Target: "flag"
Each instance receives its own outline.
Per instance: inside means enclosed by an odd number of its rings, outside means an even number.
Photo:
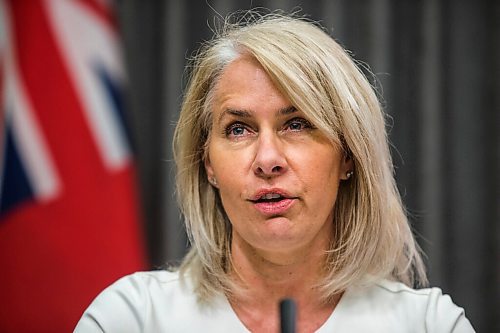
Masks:
[[[109,0],[0,0],[0,256],[0,332],[70,332],[94,297],[105,287],[121,276],[145,268],[145,260],[134,178],[134,166],[123,115],[122,97],[126,79],[121,58],[120,41]]]

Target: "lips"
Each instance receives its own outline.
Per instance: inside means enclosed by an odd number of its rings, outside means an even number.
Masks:
[[[283,215],[288,211],[298,198],[293,196],[287,192],[281,189],[264,189],[258,191],[252,196],[250,200],[255,208],[260,212],[265,215]]]

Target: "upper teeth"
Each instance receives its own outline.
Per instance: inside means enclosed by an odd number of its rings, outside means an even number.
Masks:
[[[263,199],[273,199],[280,198],[281,196],[280,194],[272,193],[268,193],[264,195],[260,198]]]

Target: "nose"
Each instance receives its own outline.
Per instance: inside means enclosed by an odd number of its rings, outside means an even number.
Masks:
[[[288,168],[287,160],[283,149],[283,145],[275,135],[266,135],[262,133],[257,141],[257,146],[254,161],[252,167],[256,176],[263,178],[272,178],[280,175],[286,172]]]

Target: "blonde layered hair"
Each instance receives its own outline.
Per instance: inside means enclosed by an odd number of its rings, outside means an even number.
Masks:
[[[233,293],[238,288],[231,279],[231,224],[226,215],[217,191],[208,181],[204,163],[207,151],[206,145],[211,133],[212,100],[213,90],[226,66],[240,56],[251,56],[257,60],[283,95],[335,144],[343,148],[354,162],[354,174],[350,180],[341,183],[334,210],[332,243],[325,258],[325,277],[317,283],[324,291],[325,298],[329,298],[352,285],[383,278],[400,281],[410,286],[422,286],[427,283],[424,266],[401,202],[394,178],[383,112],[373,88],[345,50],[317,25],[305,19],[276,14],[260,15],[253,13],[234,23],[225,22],[223,27],[212,40],[206,43],[195,56],[190,67],[190,76],[174,138],[174,155],[177,167],[177,194],[192,247],[180,267],[182,275],[186,270],[193,279],[199,297],[205,301],[218,292]]]

